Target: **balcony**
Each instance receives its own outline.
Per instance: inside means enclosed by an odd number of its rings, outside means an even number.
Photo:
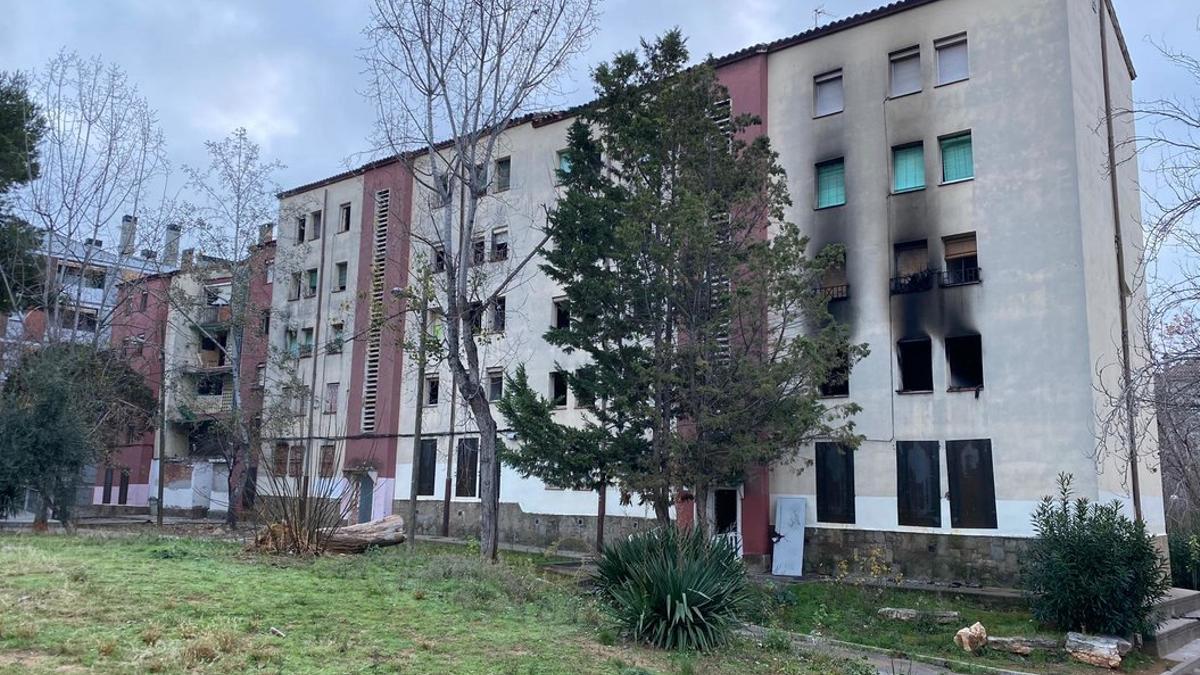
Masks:
[[[834,285],[817,288],[817,292],[830,302],[839,301],[844,301],[849,299],[849,284],[842,284],[838,285]]]
[[[948,287],[982,283],[981,267],[961,267],[960,268],[947,270],[941,273],[940,285],[943,287]]]
[[[312,344],[304,344],[298,346],[296,352],[298,357],[309,357],[313,355],[314,348]]]
[[[203,326],[214,326],[228,324],[232,319],[231,307],[227,305],[209,305],[202,308],[199,314],[199,324]]]
[[[934,270],[925,270],[912,274],[894,277],[890,281],[890,294],[895,295],[916,293],[931,290],[934,286],[935,279],[940,278],[941,272]]]

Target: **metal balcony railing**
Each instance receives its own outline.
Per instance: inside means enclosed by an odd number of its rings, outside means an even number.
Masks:
[[[914,293],[926,291],[933,288],[935,280],[940,274],[937,270],[925,270],[912,274],[894,277],[890,281],[890,291],[892,295]]]
[[[231,319],[231,308],[227,305],[210,305],[202,308],[200,315],[200,323],[203,325],[212,325],[228,323]]]
[[[968,267],[942,271],[940,284],[944,287],[980,283],[982,279],[980,267]]]
[[[841,284],[821,287],[817,289],[818,293],[824,295],[829,302],[849,300],[849,284]]]

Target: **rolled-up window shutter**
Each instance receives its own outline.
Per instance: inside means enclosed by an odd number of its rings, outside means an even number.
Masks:
[[[891,54],[891,80],[890,95],[894,97],[916,92],[922,90],[922,83],[919,47]]]
[[[956,37],[935,44],[937,56],[938,84],[946,84],[967,79],[969,75],[968,44],[965,37]]]
[[[975,256],[977,252],[976,239],[974,234],[947,238],[944,240],[945,256],[946,260],[971,256]]]
[[[842,74],[840,70],[835,72],[819,76],[814,79],[815,92],[814,105],[814,116],[822,116],[842,111],[844,107]]]

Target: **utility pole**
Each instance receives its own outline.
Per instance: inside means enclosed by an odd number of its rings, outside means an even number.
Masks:
[[[166,432],[165,434],[167,409],[166,403],[167,389],[166,374],[167,370],[166,359],[166,339],[168,322],[165,317],[161,324],[159,346],[160,368],[160,378],[159,399],[160,415],[158,433],[158,470],[156,524],[159,529],[163,527],[164,496],[165,450]],[[168,290],[173,277],[168,277],[167,282]]]
[[[411,468],[410,493],[408,513],[408,539],[407,544],[410,551],[415,550],[419,481],[422,460],[421,456],[425,379],[427,359],[428,315],[428,300],[431,285],[427,266],[422,275],[418,301],[419,323],[419,333],[416,358],[417,364],[417,385]]]

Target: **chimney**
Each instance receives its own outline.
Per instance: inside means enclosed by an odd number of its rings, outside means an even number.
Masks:
[[[259,244],[266,244],[274,240],[274,222],[268,222],[260,225],[259,240]]]
[[[181,226],[177,224],[168,224],[166,227],[166,239],[164,248],[163,261],[167,266],[173,266],[178,262],[179,252],[179,247],[181,236]]]
[[[182,251],[182,255],[180,265],[181,270],[188,270],[193,266],[194,258],[194,248],[187,248]]]
[[[119,253],[122,255],[132,255],[135,250],[134,242],[136,234],[137,222],[137,218],[129,215],[124,215],[122,219],[120,235],[120,240]]]

